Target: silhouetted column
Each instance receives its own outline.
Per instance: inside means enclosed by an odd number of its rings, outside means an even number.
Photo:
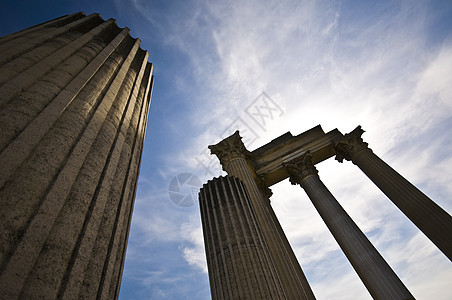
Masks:
[[[270,198],[273,193],[269,187],[266,185],[263,175],[256,180],[259,189],[266,205],[268,214],[270,217],[269,222],[273,223],[273,228],[275,228],[279,237],[280,237],[280,242],[283,243],[282,248],[287,252],[286,256],[290,261],[291,264],[298,273],[299,281],[306,285],[305,289],[310,289],[306,279],[299,263],[285,234],[273,209],[270,203]],[[310,295],[313,297],[315,295]]]
[[[229,176],[212,179],[204,184],[199,194],[201,216],[211,289],[212,299],[285,299],[281,283],[269,253],[268,248],[258,224],[243,183],[239,179]]]
[[[274,263],[279,277],[282,283],[285,295],[289,299],[315,299],[314,295],[302,271],[290,246],[284,235],[278,233],[283,231],[277,219],[272,217],[273,212],[268,199],[264,198],[251,172],[246,159],[247,151],[242,141],[238,131],[237,130],[234,134],[215,145],[208,146],[212,153],[217,155],[224,169],[229,175],[234,176],[242,180],[246,187],[251,201],[251,206],[257,217],[258,225],[261,229],[270,251],[271,257]]]
[[[319,178],[318,173],[311,160],[311,155],[309,151],[307,153],[288,162],[284,163],[292,184],[299,184],[306,192],[317,210],[355,270],[374,299],[415,299],[387,263],[341,206]]]
[[[359,126],[351,132],[345,135],[342,139],[335,141],[335,146],[337,153],[336,158],[340,163],[345,159],[351,161],[361,169],[380,189],[439,249],[452,261],[452,217],[423,193],[393,169],[376,155],[360,137],[365,132]]]

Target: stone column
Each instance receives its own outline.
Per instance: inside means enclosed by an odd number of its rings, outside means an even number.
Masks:
[[[380,189],[421,231],[452,261],[452,217],[423,193],[393,169],[376,155],[360,137],[365,132],[359,126],[351,132],[345,135],[342,139],[335,141],[335,146],[337,154],[335,159],[342,163],[344,159],[351,161],[361,169]]]
[[[292,184],[299,184],[306,192],[317,210],[355,270],[374,299],[415,299],[387,263],[341,206],[319,178],[318,173],[311,160],[311,155],[309,151],[303,155],[288,162],[284,163]]]
[[[0,175],[0,299],[114,299],[118,296],[137,181],[152,88],[152,66],[148,61],[148,53],[140,48],[140,41],[131,37],[128,29],[119,29],[112,19],[105,21],[96,13],[86,17],[82,12],[57,19],[0,39]]]
[[[314,297],[310,288],[310,287],[292,248],[284,232],[274,211],[271,205],[270,198],[273,194],[270,188],[266,185],[265,181],[262,176],[255,180],[259,189],[261,193],[264,205],[265,205],[266,211],[271,218],[267,220],[271,223],[271,226],[275,229],[276,233],[279,238],[279,242],[282,243],[281,247],[284,252],[286,257],[290,260],[289,264],[292,266],[298,277],[298,280],[306,291],[311,291],[308,297]]]
[[[250,200],[243,184],[239,179],[229,176],[214,178],[202,186],[199,196],[201,216],[211,289],[212,299],[286,299],[282,290],[282,286],[269,253],[268,248],[257,222],[256,216],[251,206]]]
[[[252,172],[252,168],[246,158],[248,152],[242,142],[238,130],[234,134],[215,145],[208,146],[212,153],[217,155],[224,169],[229,175],[234,176],[243,181],[250,198],[252,208],[256,216],[258,224],[262,231],[280,280],[282,282],[284,293],[288,299],[315,299],[314,295],[309,285],[285,236],[280,234],[282,230],[279,223],[275,217],[272,217],[273,211],[268,200],[262,194],[256,182]]]

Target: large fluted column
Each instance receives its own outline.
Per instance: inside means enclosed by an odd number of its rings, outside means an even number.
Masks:
[[[318,173],[311,160],[311,156],[309,152],[288,162],[284,163],[292,184],[299,184],[306,192],[317,210],[359,276],[374,299],[415,299],[387,263],[370,242],[341,206],[319,178]]]
[[[439,249],[452,261],[452,217],[423,193],[393,169],[376,155],[360,137],[365,132],[359,126],[351,132],[345,135],[342,139],[335,141],[335,146],[337,153],[336,158],[339,162],[343,162],[343,159],[350,160],[362,170],[380,189]]]
[[[243,181],[249,194],[252,208],[256,215],[258,222],[268,246],[279,277],[282,283],[285,294],[288,299],[315,299],[314,295],[301,269],[291,248],[287,248],[288,242],[285,236],[280,234],[282,230],[279,223],[276,218],[273,218],[271,213],[272,209],[268,199],[264,198],[256,183],[253,175],[251,172],[246,159],[247,151],[242,141],[238,131],[234,134],[215,145],[209,146],[212,154],[216,154],[220,160],[224,170],[230,175],[238,178]]]
[[[203,186],[199,194],[200,207],[211,289],[212,299],[286,299],[282,290],[282,286],[269,253],[268,248],[258,224],[248,196],[242,182],[236,178],[227,176],[213,179]]]
[[[0,299],[115,299],[118,295],[137,181],[152,87],[152,66],[148,61],[148,53],[140,48],[140,41],[131,37],[128,29],[118,28],[113,19],[105,21],[97,14],[86,16],[82,12],[57,19],[0,39],[0,217]]]

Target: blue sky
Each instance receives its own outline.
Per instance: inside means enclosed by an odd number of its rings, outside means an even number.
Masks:
[[[86,1],[10,1],[0,0],[0,34],[4,35],[62,15],[79,11],[100,13],[104,19],[115,18],[120,27],[130,27],[132,36],[142,39],[142,48],[148,50],[154,67],[155,82],[138,187],[120,295],[120,299],[210,299],[198,204],[182,207],[171,201],[168,191],[171,180],[183,173],[193,174],[203,182],[220,174],[218,162],[206,156],[207,145],[218,142],[231,131],[239,127],[250,151],[289,131],[296,135],[320,124],[326,132],[337,128],[345,134],[360,124],[366,132],[363,136],[375,153],[417,186],[448,212],[452,213],[452,134],[452,1],[146,1],[142,0]],[[354,165],[329,159],[317,166],[322,180],[388,262],[417,299],[450,299],[452,264]],[[369,295],[303,191],[286,180],[272,187],[272,204],[318,299],[371,299]],[[261,103],[264,92],[278,112],[258,124],[251,113]],[[186,187],[181,194],[192,192]]]

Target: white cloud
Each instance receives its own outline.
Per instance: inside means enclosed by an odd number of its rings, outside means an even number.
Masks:
[[[446,44],[441,49],[439,53],[435,58],[428,66],[422,74],[417,87],[417,92],[422,96],[432,98],[438,98],[452,109],[452,88],[450,82],[450,72],[452,69],[452,45]]]
[[[202,232],[201,224],[199,215],[192,215],[189,222],[182,224],[181,229],[181,237],[190,242],[191,243],[183,248],[183,253],[184,257],[190,265],[197,267],[205,273],[207,273],[207,265]]]
[[[184,132],[186,136],[166,157],[161,173],[166,177],[188,171],[197,174],[205,181],[208,177],[195,159],[209,144],[219,142],[221,134],[237,116],[252,124],[243,110],[263,90],[283,108],[285,115],[274,120],[263,130],[253,125],[260,138],[248,150],[252,150],[288,131],[296,135],[320,123],[326,132],[336,127],[345,134],[361,124],[365,130],[364,139],[376,153],[450,212],[452,191],[450,180],[452,141],[449,132],[452,125],[452,87],[449,83],[452,70],[452,43],[448,41],[432,47],[427,41],[432,20],[428,13],[428,4],[421,1],[405,1],[377,4],[366,10],[357,4],[351,9],[347,3],[331,4],[325,1],[285,1],[277,3],[262,1],[211,2],[191,1],[182,11],[169,9],[161,16],[143,1],[134,0],[134,4],[157,28],[166,45],[177,48],[187,59],[189,66],[174,73],[174,88],[184,96],[187,110],[181,120],[172,120],[172,132]],[[339,164],[331,159],[318,165],[321,178],[350,215],[375,245],[417,298],[447,299],[452,268],[431,244],[370,181],[358,168],[349,162]],[[318,299],[346,299],[351,295],[362,300],[369,296],[310,202],[300,187],[288,187],[286,181],[273,187],[272,203]],[[180,240],[181,254],[188,264],[205,272],[206,268],[199,215],[194,213],[184,217],[165,207],[157,213],[135,213],[134,221],[145,233],[145,240]]]

